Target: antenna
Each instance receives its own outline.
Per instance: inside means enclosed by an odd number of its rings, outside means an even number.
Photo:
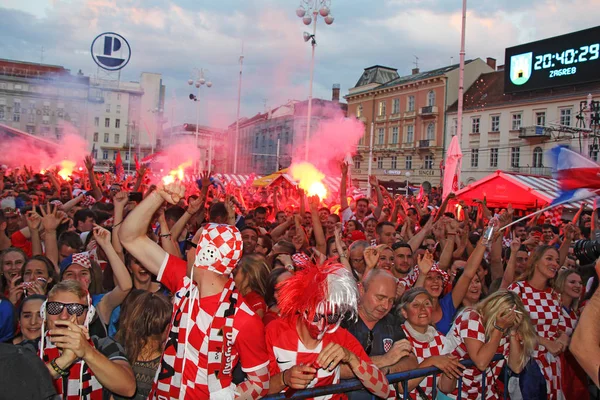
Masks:
[[[41,50],[41,57],[40,64],[43,64],[44,58],[44,48],[42,45]]]
[[[419,57],[415,55],[414,54],[415,60],[413,63],[415,66],[415,68],[419,68],[419,63],[418,65],[419,59]]]

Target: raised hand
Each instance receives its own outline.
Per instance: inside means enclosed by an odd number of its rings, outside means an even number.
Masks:
[[[510,244],[511,254],[516,254],[516,253],[519,249],[521,246],[521,242],[519,238],[514,238]]]
[[[58,212],[58,207],[57,207],[49,203],[47,203],[45,210],[44,207],[40,207],[42,214],[42,225],[45,231],[47,232],[51,231],[55,231],[62,222],[64,217],[63,214]]]
[[[99,245],[103,248],[105,248],[105,246],[109,246],[111,243],[111,233],[107,230],[100,226],[96,224],[94,224],[93,233],[94,238]]]
[[[371,186],[375,188],[379,186],[379,183],[377,177],[374,175],[370,175],[369,178],[369,182]]]
[[[211,172],[209,171],[204,171],[201,175],[201,180],[202,188],[207,188],[209,187],[211,183],[210,179],[211,175]]]
[[[41,217],[35,210],[29,211],[26,214],[26,219],[27,225],[29,228],[30,232],[38,231],[42,222],[42,218]]]
[[[191,200],[188,206],[187,212],[192,215],[195,215],[200,209],[204,204],[205,200],[203,196],[199,196],[198,198]]]
[[[180,182],[175,182],[165,185],[159,185],[156,190],[163,199],[165,201],[169,203],[174,205],[178,203],[185,195],[185,186]]]
[[[421,274],[426,274],[430,271],[434,264],[434,258],[432,253],[431,253],[427,250],[424,254],[418,257],[418,266]]]
[[[91,155],[87,155],[84,159],[84,163],[86,168],[89,172],[93,172],[93,168],[94,166],[93,161]]]
[[[310,205],[311,210],[317,210],[320,203],[320,199],[319,196],[315,195],[314,196],[310,196],[308,199],[309,207]]]
[[[148,168],[146,164],[141,164],[140,167],[137,172],[137,175],[142,177],[145,176],[146,172],[147,172]]]
[[[114,195],[113,200],[113,202],[115,206],[119,206],[124,208],[125,206],[128,202],[129,198],[128,199],[129,193],[125,191],[121,191]]]
[[[342,176],[347,176],[349,167],[347,162],[342,162],[341,164],[341,168]]]

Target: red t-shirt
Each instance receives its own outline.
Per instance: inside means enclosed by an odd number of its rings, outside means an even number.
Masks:
[[[154,398],[167,399],[178,399],[182,380],[183,355],[188,321],[187,294],[191,291],[197,291],[196,285],[186,277],[186,261],[167,254],[158,275],[158,280],[174,294],[174,314],[170,330],[169,339],[163,354],[160,372],[153,388]],[[191,326],[187,343],[186,361],[183,381],[187,386],[185,399],[205,399],[209,397],[207,371],[208,337],[206,333],[217,310],[221,293],[212,296],[196,299],[191,310],[191,318],[194,322]],[[234,319],[233,328],[232,368],[240,361],[244,372],[252,372],[268,366],[268,356],[264,339],[264,326],[259,318],[242,299]]]
[[[282,318],[271,322],[266,328],[266,342],[269,355],[269,373],[273,376],[298,364],[312,365],[317,359],[322,350],[331,342],[338,344],[352,352],[360,359],[371,365],[371,362],[358,340],[343,328],[339,328],[333,333],[325,334],[322,340],[315,349],[307,349],[299,338],[296,328],[297,318],[289,319]],[[310,382],[307,388],[320,387],[340,383],[340,366],[338,365],[332,372],[325,369],[319,369],[314,380]],[[319,397],[322,399],[345,399],[346,395],[340,394]]]
[[[265,327],[270,323],[275,320],[279,319],[279,315],[276,313],[270,310],[268,310],[263,317],[263,322],[265,326]]]
[[[11,240],[12,246],[20,249],[24,251],[28,258],[32,256],[32,245],[31,241],[24,236],[21,231],[17,231],[11,235]]]
[[[261,311],[265,314],[267,310],[267,306],[264,300],[258,293],[252,291],[243,296],[244,300],[250,307],[254,312]]]

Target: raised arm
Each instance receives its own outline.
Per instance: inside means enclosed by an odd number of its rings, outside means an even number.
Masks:
[[[54,265],[56,273],[60,274],[59,265],[59,254],[57,238],[57,227],[61,224],[63,217],[58,212],[57,207],[47,203],[45,210],[44,207],[40,207],[42,214],[42,225],[44,228],[44,240],[46,255],[47,258],[51,260]]]
[[[417,250],[421,245],[426,236],[431,232],[434,222],[432,218],[431,217],[419,232],[414,235],[408,242],[414,254]]]
[[[138,192],[143,182],[143,179],[146,173],[147,169],[147,168],[145,164],[141,164],[140,168],[137,170],[136,175],[136,180],[133,188],[133,192]]]
[[[43,253],[41,242],[40,233],[39,229],[41,225],[42,220],[40,215],[36,212],[34,207],[34,210],[27,212],[26,218],[28,227],[31,235],[32,249],[32,255],[42,255]]]
[[[515,274],[517,254],[521,245],[520,239],[514,238],[510,245],[511,253],[505,270],[502,279],[499,289],[505,289],[509,287],[515,280]]]
[[[84,160],[86,168],[88,172],[91,188],[94,199],[99,200],[102,198],[102,193],[97,183],[96,178],[93,167],[94,167],[92,158],[89,154]]]
[[[480,240],[477,245],[474,252],[470,255],[463,272],[456,285],[451,292],[454,307],[457,308],[461,305],[463,299],[466,294],[471,281],[477,272],[477,270],[480,265],[484,255],[486,248]]]
[[[569,250],[573,240],[574,240],[575,234],[576,229],[574,224],[569,223],[565,226],[564,233],[564,238],[559,249],[559,266],[563,266],[569,253]]]
[[[379,220],[384,204],[384,200],[382,192],[377,178],[375,175],[371,175],[370,177],[369,175],[369,182],[372,188],[374,188],[375,192],[377,196],[377,205],[373,212],[373,216],[378,220]]]
[[[316,246],[317,250],[322,254],[326,254],[326,240],[325,235],[320,219],[318,212],[318,206],[320,201],[318,196],[312,196],[308,198],[311,215],[313,230],[315,236]]]
[[[341,164],[341,173],[342,173],[340,185],[340,202],[341,208],[340,206],[341,211],[342,211],[348,208],[349,206],[347,199],[347,190],[348,168],[348,164],[344,162],[344,163]]]
[[[121,242],[125,248],[138,260],[142,263],[147,270],[153,274],[158,275],[161,266],[165,257],[166,253],[159,245],[147,237],[146,233],[152,217],[165,200],[172,204],[177,204],[185,193],[185,189],[183,185],[177,182],[163,187],[159,187],[145,198],[141,203],[132,210],[124,221],[119,232]]]

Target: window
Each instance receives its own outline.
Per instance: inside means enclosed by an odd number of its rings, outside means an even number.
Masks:
[[[565,126],[571,126],[571,109],[569,108],[562,108],[564,109],[560,109],[560,125]]]
[[[111,107],[111,105],[110,104],[106,104],[106,112],[109,113],[110,113]]]
[[[379,128],[378,131],[378,142],[376,142],[380,145],[382,145],[384,144],[385,136],[385,129],[383,128]]]
[[[361,162],[359,160],[355,160],[354,163],[354,169],[360,169],[361,167]]]
[[[107,160],[108,158],[108,150],[103,150],[102,158],[103,160]]]
[[[120,140],[120,134],[115,134],[114,137],[114,143],[118,144]]]
[[[361,118],[363,113],[363,109],[362,104],[359,104],[357,108],[356,113],[357,118]]]
[[[453,122],[451,135],[454,136],[457,134],[458,126],[458,121],[457,119],[453,119]]]
[[[114,151],[113,154],[113,160],[116,160],[117,158],[117,154],[119,153],[118,151]]]
[[[105,127],[108,128],[110,127],[110,118],[105,118]]]
[[[407,111],[414,111],[415,104],[415,100],[414,96],[409,96],[408,98],[407,107]]]
[[[414,125],[408,125],[407,128],[407,133],[406,142],[409,143],[413,143],[414,141]]]
[[[478,168],[479,153],[479,149],[471,149],[471,168]]]
[[[427,101],[427,105],[430,106],[434,106],[435,104],[436,96],[434,91],[433,90],[428,92]]]
[[[405,169],[408,170],[412,170],[412,157],[411,155],[407,155],[405,161]]]
[[[94,149],[92,153],[92,157],[95,159],[99,158],[98,157],[98,150],[96,149]]]
[[[499,132],[500,130],[500,116],[498,115],[493,115],[495,116],[491,116],[491,132]]]
[[[516,114],[512,114],[512,131],[516,131],[520,130],[522,121],[522,114],[520,113],[514,113]]]
[[[520,163],[520,148],[518,147],[512,147],[511,150],[511,167],[516,168],[518,168]]]
[[[479,134],[480,132],[480,117],[473,117],[472,120],[472,126],[471,133],[475,134]]]
[[[5,118],[5,105],[1,104],[0,105],[0,120],[4,120]]]
[[[20,113],[13,113],[13,122],[20,122]]]
[[[104,133],[104,143],[109,143],[109,133]]]
[[[120,119],[115,119],[115,128],[120,128]]]
[[[35,127],[30,125],[29,125],[27,126],[26,127],[26,132],[30,134],[35,134]]]
[[[129,161],[129,152],[126,152],[125,155],[125,161]]]
[[[21,101],[16,99],[15,98],[13,105],[13,112],[16,113],[21,113]]]
[[[498,166],[498,148],[491,148],[490,151],[490,167],[497,168]]]
[[[397,168],[397,156],[392,156],[391,159],[391,168],[392,170],[396,170]]]
[[[381,117],[386,115],[386,102],[384,101],[380,101],[379,103],[378,112],[378,116],[380,116]]]
[[[398,98],[394,98],[396,99],[393,99],[393,107],[392,114],[398,114],[400,111],[400,101]]]
[[[121,98],[121,94],[119,93],[117,93],[117,100],[120,100]],[[120,106],[117,106],[118,109]]]
[[[428,170],[432,170],[433,168],[433,155],[427,155],[426,154],[425,159],[424,169]]]
[[[98,142],[98,132],[94,132],[93,137],[93,142]]]
[[[392,127],[391,142],[393,144],[397,144],[399,139],[399,127],[395,126],[397,127]]]
[[[121,105],[117,105],[116,108],[116,113],[120,113],[121,111]]]
[[[535,113],[536,121],[536,125],[539,126],[545,126],[546,118],[546,112],[544,111],[540,111],[542,112],[537,112]]]
[[[428,124],[426,134],[426,139],[429,140],[435,140],[435,125],[433,122]]]
[[[60,140],[62,138],[63,134],[63,129],[58,127],[56,127],[55,130],[55,134],[57,139]]]
[[[536,147],[533,152],[533,167],[535,168],[539,168],[543,167],[543,153],[542,148],[538,147]]]
[[[378,157],[377,160],[377,168],[379,169],[383,169],[383,157]]]
[[[98,127],[99,125],[99,117],[95,117],[94,120],[94,126]]]
[[[598,161],[599,147],[598,145],[589,145],[589,158],[596,162]]]

